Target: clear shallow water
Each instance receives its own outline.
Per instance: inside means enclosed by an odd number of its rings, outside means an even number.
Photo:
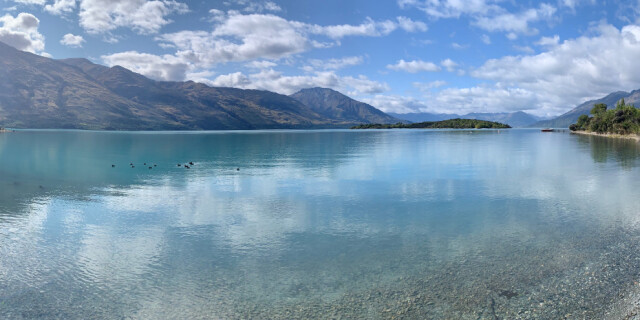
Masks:
[[[457,318],[461,319],[528,318],[599,318],[616,315],[618,301],[636,291],[640,277],[640,146],[632,141],[539,132],[535,130],[467,131],[394,130],[388,131],[285,131],[189,133],[138,133],[62,131],[24,131],[0,135],[0,318],[341,318]],[[196,162],[191,170],[176,166],[191,161]]]

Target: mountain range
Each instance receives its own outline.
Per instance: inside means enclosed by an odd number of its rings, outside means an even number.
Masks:
[[[620,91],[611,93],[606,96],[599,99],[587,101],[579,105],[573,109],[555,118],[549,120],[539,121],[529,126],[534,127],[566,128],[568,128],[571,124],[576,123],[579,116],[584,114],[589,115],[591,110],[596,103],[605,103],[609,108],[614,107],[618,101],[624,98],[626,103],[639,105],[640,99],[640,90],[633,90],[635,91],[628,92]]]
[[[199,130],[232,129],[305,128],[348,127],[356,124],[377,122],[394,123],[399,121],[366,104],[358,102],[332,90],[324,89],[304,90],[293,95],[295,98],[267,91],[212,87],[191,81],[179,82],[155,81],[119,66],[109,67],[95,64],[85,59],[56,60],[21,51],[0,42],[0,127],[23,128],[55,128],[129,130]],[[316,99],[320,91],[326,97],[326,101]]]
[[[182,82],[156,81],[119,66],[106,67],[81,58],[56,60],[21,51],[0,42],[0,127],[19,128],[54,128],[116,130],[198,130],[296,128],[343,128],[361,124],[436,121],[458,118],[464,118],[500,122],[516,127],[566,127],[575,122],[580,115],[589,113],[595,103],[605,103],[611,107],[623,97],[627,103],[636,104],[640,103],[640,90],[629,92],[614,92],[602,98],[585,102],[561,116],[546,121],[521,111],[510,113],[470,113],[465,115],[433,113],[385,113],[368,104],[354,100],[334,90],[322,88],[303,89],[289,96],[268,91],[218,87],[213,87],[191,81]]]
[[[394,117],[381,111],[370,105],[350,98],[334,90],[325,88],[310,88],[308,89],[303,89],[296,93],[291,95],[291,97],[310,107],[323,116],[333,119],[341,119],[358,123],[396,123],[401,121],[398,117]]]
[[[462,115],[458,114],[432,113],[407,113],[403,114],[393,113],[389,113],[389,115],[405,120],[413,122],[434,121],[440,121],[458,118],[482,120],[504,123],[508,124],[513,127],[526,127],[540,120],[539,118],[519,110],[518,112],[508,113],[470,113]]]

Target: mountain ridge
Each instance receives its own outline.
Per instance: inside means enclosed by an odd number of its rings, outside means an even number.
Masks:
[[[429,113],[407,113],[403,114],[395,113],[388,113],[391,115],[398,118],[414,122],[433,121],[439,121],[460,118],[481,120],[499,122],[508,124],[513,127],[524,127],[536,122],[540,119],[523,111],[518,111],[509,113],[505,112],[499,113],[468,113],[463,115],[459,114]]]
[[[640,101],[640,89],[638,90],[634,90],[630,92],[620,91],[613,92],[601,98],[587,101],[579,105],[565,113],[555,118],[549,120],[541,121],[535,123],[529,126],[532,127],[540,127],[563,128],[568,128],[571,124],[576,123],[579,116],[584,114],[589,115],[594,104],[600,103],[604,103],[611,107],[613,107],[619,100],[624,98],[627,103],[632,104],[638,104]]]
[[[115,130],[186,130],[332,128],[340,127],[345,128],[361,122],[357,119],[339,115],[328,116],[322,115],[294,98],[270,91],[209,86],[191,81],[177,82],[153,80],[120,66],[108,67],[93,63],[85,58],[75,58],[56,60],[21,51],[0,42],[0,126],[15,128],[45,128]],[[383,117],[390,117],[374,107],[367,105],[369,114]],[[356,105],[363,104],[336,92]]]
[[[394,123],[401,122],[401,120],[389,115],[370,105],[351,98],[337,91],[326,88],[315,87],[301,90],[289,96],[309,107],[316,112],[324,116],[331,118],[339,118],[360,123]]]

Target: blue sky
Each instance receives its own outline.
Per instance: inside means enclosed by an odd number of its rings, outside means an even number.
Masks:
[[[1,0],[3,4],[0,20],[0,40],[21,49],[54,58],[83,57],[107,66],[120,65],[158,80],[192,80],[219,86],[269,90],[288,95],[306,87],[330,87],[386,111],[399,112],[443,112],[448,113],[525,111],[540,116],[558,115],[587,100],[620,90],[640,89],[640,1],[555,0],[551,1],[453,0],[326,1],[228,0],[219,1],[139,0]]]

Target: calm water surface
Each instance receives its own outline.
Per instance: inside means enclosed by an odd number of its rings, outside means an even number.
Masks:
[[[0,135],[0,318],[127,319],[201,318],[205,319],[380,318],[456,319],[535,318],[555,319],[615,317],[621,300],[637,291],[640,274],[640,149],[637,142],[516,129],[496,131],[391,130],[387,131],[279,131],[192,133],[145,133],[50,131],[22,131]],[[190,170],[176,165],[195,162]]]

